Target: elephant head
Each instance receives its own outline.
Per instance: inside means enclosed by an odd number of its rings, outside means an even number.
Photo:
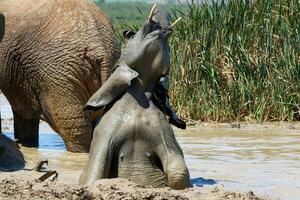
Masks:
[[[151,11],[147,21],[137,33],[131,30],[125,30],[123,33],[124,37],[128,40],[127,44],[122,51],[121,57],[117,66],[124,65],[128,66],[132,69],[139,73],[139,81],[143,80],[143,85],[149,85],[150,89],[153,90],[153,95],[152,99],[156,106],[169,117],[169,122],[179,128],[184,129],[186,128],[186,123],[178,117],[174,110],[170,107],[167,86],[167,77],[163,77],[168,71],[170,66],[170,51],[168,41],[169,37],[173,31],[172,29],[181,18],[177,19],[173,24],[170,24],[171,20],[170,16],[167,12],[160,10],[156,10],[156,3]],[[97,110],[100,105],[96,105],[98,101],[97,97],[102,96],[97,93],[90,99],[85,108],[87,110]],[[115,96],[119,94],[119,90],[123,91],[124,88],[121,88],[114,83],[109,87],[116,86],[114,89]],[[160,81],[153,84],[153,80],[156,80],[161,77]],[[147,83],[152,81],[152,84]],[[127,87],[126,83],[125,87]]]
[[[185,163],[182,151],[176,140],[172,129],[165,116],[152,101],[154,89],[160,78],[168,72],[170,63],[168,39],[172,32],[172,27],[170,24],[170,18],[168,14],[157,9],[153,8],[151,12],[148,20],[137,33],[130,31],[125,31],[124,35],[128,38],[128,42],[122,53],[119,65],[111,76],[95,94],[91,97],[86,105],[86,109],[91,109],[96,110],[105,106],[104,113],[101,119],[94,130],[92,143],[88,162],[80,178],[80,184],[90,184],[97,179],[118,177],[127,178],[140,184],[156,186],[169,186],[175,189],[182,189],[189,186],[189,173]]]
[[[151,12],[148,21],[139,29],[137,33],[130,31],[124,31],[124,36],[128,39],[127,44],[123,50],[121,58],[125,64],[131,68],[139,73],[139,78],[146,82],[152,80],[158,81],[160,77],[166,75],[169,69],[170,65],[170,51],[168,41],[168,39],[172,32],[172,29],[170,25],[170,18],[169,14],[163,11],[154,8]]]

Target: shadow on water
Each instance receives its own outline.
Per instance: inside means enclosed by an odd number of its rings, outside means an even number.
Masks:
[[[216,181],[212,179],[206,179],[199,177],[197,178],[195,178],[191,179],[191,184],[194,186],[202,187],[208,185],[213,185],[217,184],[217,181]]]

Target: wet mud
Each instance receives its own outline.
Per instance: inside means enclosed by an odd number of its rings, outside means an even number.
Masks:
[[[277,199],[298,200],[300,196],[300,175],[299,171],[300,163],[300,123],[233,123],[229,124],[209,123],[199,123],[193,126],[189,126],[187,130],[183,131],[175,128],[176,137],[184,152],[186,162],[191,174],[191,182],[195,187],[186,191],[174,191],[167,188],[161,189],[149,189],[119,180],[102,180],[89,188],[81,187],[77,185],[80,174],[87,160],[88,154],[76,154],[67,152],[62,139],[44,122],[40,122],[40,148],[20,148],[25,157],[26,163],[26,169],[32,168],[39,160],[48,159],[50,164],[42,168],[42,172],[35,172],[21,171],[10,173],[0,172],[0,199],[21,199],[22,195],[16,194],[8,197],[8,193],[20,187],[20,193],[26,198],[38,199],[44,190],[49,195],[48,199],[63,198],[69,199],[70,195],[76,199],[80,199],[80,195],[92,199],[140,199],[139,195],[148,199],[187,199],[258,199],[262,197],[269,199]],[[13,138],[13,123],[11,110],[8,103],[4,97],[0,94],[0,102],[2,118],[2,130],[8,137]],[[48,170],[56,170],[59,175],[55,182],[36,183],[35,180]],[[36,189],[26,189],[25,187],[31,187]],[[29,192],[23,194],[21,190]],[[131,191],[141,191],[136,193]]]
[[[206,188],[205,189],[196,187],[183,190],[172,190],[168,188],[156,188],[141,186],[127,180],[118,178],[119,179],[104,179],[94,182],[90,187],[83,187],[72,184],[65,184],[54,181],[38,182],[32,179],[32,173],[26,178],[26,174],[22,174],[23,178],[20,179],[20,172],[19,176],[15,174],[3,179],[1,175],[0,184],[0,199],[28,200],[27,199],[33,200],[38,199],[49,199],[53,200],[58,199],[71,199],[75,200],[80,199],[84,200],[101,199],[119,200],[122,199],[145,199],[149,200],[154,199],[169,199],[184,200],[188,199],[199,200],[215,200],[219,199],[238,200],[262,200],[265,198],[259,198],[252,192],[245,193],[231,192],[227,191],[220,187],[215,187],[210,189]]]

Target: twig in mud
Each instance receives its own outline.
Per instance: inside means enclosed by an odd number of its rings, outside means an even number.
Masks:
[[[48,166],[48,160],[47,159],[45,160],[40,160],[33,168],[29,169],[25,169],[25,170],[32,171],[36,171],[41,172],[41,170],[42,166],[46,163]]]
[[[37,179],[35,179],[37,180],[35,181],[42,182],[49,178],[53,175],[55,176],[50,180],[52,181],[57,180],[58,176],[58,173],[55,171],[49,171],[47,172],[39,178]]]

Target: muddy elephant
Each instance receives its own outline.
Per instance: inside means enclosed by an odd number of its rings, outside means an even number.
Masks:
[[[5,33],[0,46],[0,88],[13,108],[15,138],[25,146],[38,146],[38,128],[40,119],[45,120],[64,140],[68,151],[77,152],[85,152],[89,151],[92,134],[92,117],[90,113],[84,113],[83,108],[89,98],[111,74],[111,70],[120,56],[120,47],[111,24],[109,20],[97,6],[88,1],[82,0],[1,0],[0,4],[0,11],[5,17]]]
[[[23,155],[20,151],[16,143],[14,142],[9,138],[3,134],[0,133],[0,171],[11,171],[18,170],[24,168],[25,164],[25,161]]]
[[[189,186],[189,173],[185,163],[183,154],[181,148],[176,140],[172,129],[165,115],[158,107],[154,100],[155,96],[153,95],[157,84],[161,77],[168,73],[170,62],[168,39],[172,32],[172,25],[170,25],[170,16],[165,12],[154,8],[150,14],[149,19],[137,33],[125,34],[125,36],[130,35],[126,46],[122,54],[118,67],[103,85],[89,100],[86,106],[91,109],[98,109],[105,107],[105,112],[101,119],[95,128],[88,162],[83,171],[80,178],[80,184],[88,185],[98,179],[119,177],[129,179],[140,184],[158,187],[169,186],[175,189],[183,189]]]

